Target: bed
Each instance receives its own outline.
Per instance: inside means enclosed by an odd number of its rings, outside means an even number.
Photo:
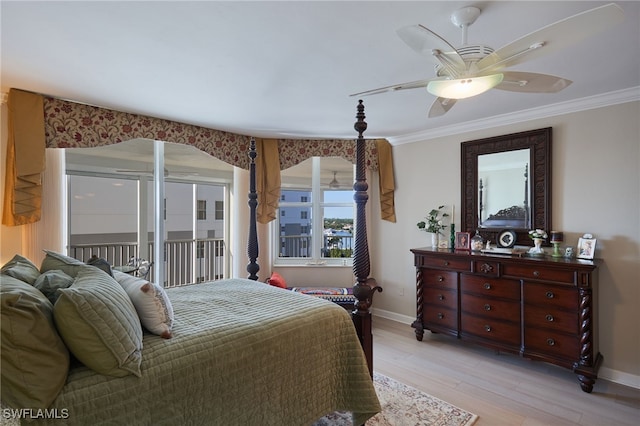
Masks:
[[[353,412],[354,424],[362,424],[381,409],[372,383],[371,297],[379,289],[371,285],[364,213],[367,185],[364,176],[364,164],[357,166],[355,189],[357,224],[354,266],[356,303],[351,313],[335,303],[267,285],[257,280],[258,245],[255,221],[255,144],[251,144],[250,192],[249,277],[224,280],[164,290],[118,271],[105,271],[56,253],[49,253],[39,268],[17,255],[13,268],[2,268],[2,404],[19,410],[9,412],[11,417],[26,416],[37,424],[213,424],[307,425],[336,410]],[[154,296],[151,304],[163,321],[148,326],[136,299],[130,291]],[[58,270],[73,279],[73,284],[44,294],[35,283],[52,282]],[[359,102],[356,149],[364,150],[364,106]],[[47,324],[58,332],[45,333]],[[59,297],[51,303],[51,293]],[[96,332],[92,340],[85,337]]]

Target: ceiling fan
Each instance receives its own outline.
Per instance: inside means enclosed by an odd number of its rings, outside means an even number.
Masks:
[[[599,32],[624,19],[622,8],[612,3],[565,18],[522,37],[496,50],[484,45],[467,44],[467,31],[469,26],[475,22],[482,11],[476,7],[465,7],[454,12],[451,16],[452,23],[462,29],[462,45],[456,48],[437,34],[422,25],[414,25],[401,28],[397,31],[398,35],[411,49],[428,57],[435,63],[436,77],[388,86],[353,94],[350,96],[364,96],[393,91],[422,88],[426,87],[428,92],[437,97],[429,111],[428,117],[435,117],[443,115],[450,110],[457,100],[478,95],[493,88],[507,91],[531,93],[555,93],[569,86],[573,81],[551,75],[526,72],[504,71],[509,67],[565,48]]]
[[[329,188],[334,189],[338,189],[340,188],[340,184],[336,177],[337,172],[335,170],[333,173],[333,180],[328,184]]]

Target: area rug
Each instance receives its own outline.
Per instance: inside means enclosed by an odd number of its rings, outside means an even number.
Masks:
[[[374,371],[374,385],[383,410],[365,423],[368,426],[471,426],[477,420],[478,416],[395,380]],[[320,419],[312,426],[352,426],[351,414],[347,412],[335,412]]]

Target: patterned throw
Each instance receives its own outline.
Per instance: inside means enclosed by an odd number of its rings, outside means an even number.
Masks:
[[[292,291],[312,296],[331,301],[345,307],[352,307],[355,301],[355,297],[353,294],[353,288],[351,287],[336,288],[328,287],[289,287],[288,289]]]
[[[374,385],[383,410],[365,423],[368,426],[470,426],[474,424],[478,416],[395,380],[374,371]],[[351,414],[347,412],[336,412],[323,417],[312,426],[352,426]]]

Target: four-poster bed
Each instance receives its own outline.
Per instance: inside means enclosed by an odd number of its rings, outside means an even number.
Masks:
[[[361,424],[381,409],[372,383],[371,296],[378,289],[370,277],[364,210],[367,199],[367,186],[364,173],[364,106],[359,102],[356,127],[359,133],[356,144],[358,163],[354,187],[358,226],[354,254],[355,294],[357,301],[351,316],[337,304],[273,287],[258,281],[258,244],[256,228],[255,143],[250,144],[250,167],[248,265],[249,279],[230,279],[164,290],[174,313],[170,338],[164,338],[132,323],[126,325],[133,330],[127,338],[134,341],[133,351],[125,357],[126,368],[116,366],[117,374],[101,374],[88,366],[96,354],[81,354],[71,335],[55,328],[70,323],[62,320],[61,304],[38,296],[32,282],[25,282],[9,274],[9,268],[2,273],[3,354],[2,365],[3,403],[15,408],[48,408],[64,418],[65,424],[136,422],[142,424],[198,423],[205,419],[217,424],[309,424],[331,411],[352,411],[355,424]],[[38,274],[60,269],[71,275],[77,274],[69,287],[59,291],[61,298],[84,297],[92,288],[86,285],[87,275],[97,274],[94,279],[120,283],[126,276],[114,270],[112,279],[104,272],[62,255],[48,254],[40,269],[20,258],[21,268],[26,265]],[[38,301],[37,310],[48,314],[32,318],[42,329],[47,329],[55,345],[32,342],[28,345],[6,341],[5,325],[17,324],[10,316],[29,314],[35,308],[14,303],[27,291]],[[50,373],[57,376],[43,395],[41,390],[26,389],[30,369],[23,370],[4,355],[32,359],[40,351],[49,359],[52,351],[58,351],[58,359],[73,360],[37,373],[40,377]],[[98,313],[99,322],[105,324],[116,320],[103,313]],[[81,311],[75,321],[92,323]],[[55,423],[55,419],[38,418],[39,423]],[[107,346],[108,353],[118,351]]]

